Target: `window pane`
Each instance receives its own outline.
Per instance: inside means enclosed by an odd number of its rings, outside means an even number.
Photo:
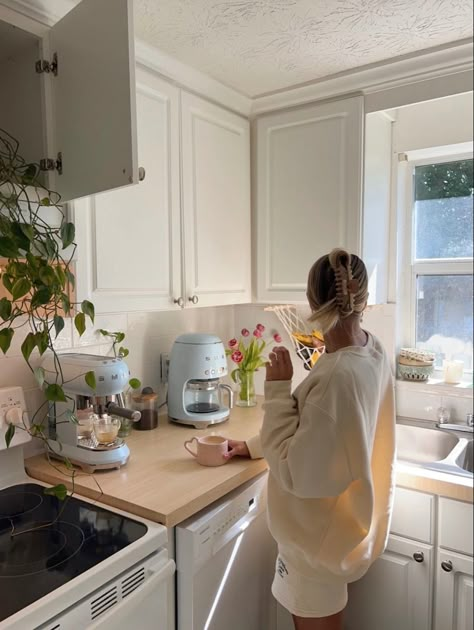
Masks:
[[[417,276],[416,346],[436,352],[436,365],[441,367],[443,358],[463,361],[467,370],[472,370],[473,358],[473,275],[458,275],[438,276]]]
[[[473,195],[474,191],[473,176],[473,159],[415,167],[415,259],[421,259],[473,257]]]

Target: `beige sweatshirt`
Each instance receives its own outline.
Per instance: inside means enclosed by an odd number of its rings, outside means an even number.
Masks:
[[[260,435],[247,442],[252,458],[264,456],[269,464],[268,499],[269,526],[283,556],[303,573],[320,575],[322,579],[350,582],[360,578],[384,549],[387,541],[392,503],[395,450],[395,419],[393,378],[388,358],[377,338],[369,334],[366,347],[348,347],[323,355],[292,396],[290,381],[270,381],[265,383],[264,419]]]

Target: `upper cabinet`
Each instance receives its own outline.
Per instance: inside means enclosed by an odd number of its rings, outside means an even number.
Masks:
[[[74,203],[78,245],[78,292],[93,301],[97,312],[166,309],[197,305],[202,306],[219,305],[250,301],[250,201],[249,184],[250,166],[248,121],[186,93],[152,73],[140,69],[137,73],[137,108],[139,163],[145,170],[145,179],[137,186],[102,194]]]
[[[133,23],[133,0],[83,0],[42,36],[24,31],[2,20],[4,10],[0,8],[0,74],[2,78],[2,94],[9,94],[0,105],[0,127],[20,141],[20,152],[27,160],[43,164],[48,187],[58,192],[65,201],[138,182],[138,168],[136,150],[136,128]]]
[[[261,117],[256,123],[257,152],[256,173],[256,300],[268,302],[291,302],[306,301],[306,284],[308,271],[317,258],[337,246],[342,246],[357,254],[361,253],[362,213],[361,209],[364,112],[362,96],[328,103],[309,106]]]
[[[251,266],[250,163],[249,124],[247,120],[189,94],[182,93],[182,188],[185,282],[184,299],[203,306],[241,303],[250,301]]]

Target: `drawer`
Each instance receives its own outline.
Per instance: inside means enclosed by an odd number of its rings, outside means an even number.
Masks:
[[[394,505],[390,530],[392,534],[428,543],[433,543],[434,517],[434,496],[424,493],[399,487],[396,487],[395,492]]]
[[[473,555],[473,540],[472,536],[473,528],[473,507],[471,504],[450,499],[444,498],[440,498],[439,503],[439,546],[448,549],[471,555]]]

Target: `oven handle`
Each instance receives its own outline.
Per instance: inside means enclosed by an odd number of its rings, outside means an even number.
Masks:
[[[111,608],[108,612],[103,615],[92,625],[88,626],[88,630],[103,630],[110,629],[110,621],[117,615],[123,615],[128,613],[139,606],[142,601],[148,596],[164,581],[173,575],[175,571],[175,562],[169,559],[166,564],[150,570],[151,576],[145,581],[144,585],[136,590],[117,605]]]

